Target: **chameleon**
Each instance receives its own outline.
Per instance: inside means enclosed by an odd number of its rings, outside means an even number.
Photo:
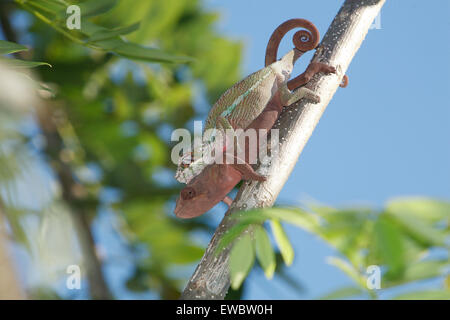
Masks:
[[[265,67],[251,74],[227,90],[214,104],[207,117],[204,129],[204,133],[209,129],[219,130],[223,133],[227,130],[245,129],[264,109],[276,92],[280,92],[281,104],[287,106],[303,98],[307,98],[319,103],[319,97],[309,89],[300,86],[308,82],[311,77],[317,72],[334,73],[335,69],[322,63],[313,63],[302,75],[288,82],[291,73],[296,60],[305,52],[315,48],[318,44],[319,34],[315,26],[306,19],[292,19],[283,23],[274,31],[267,46]],[[179,182],[187,183],[202,171],[211,161],[211,151],[214,147],[214,143],[220,143],[214,139],[218,136],[213,133],[203,143],[201,147],[201,158],[192,160],[194,152],[186,153],[180,157],[175,177]],[[276,55],[280,41],[287,32],[296,27],[308,29],[299,31],[294,36],[295,48],[291,50],[277,62]]]
[[[204,166],[197,172],[190,177],[186,187],[182,189],[176,202],[175,215],[181,218],[193,218],[201,215],[215,206],[218,202],[223,201],[230,206],[232,200],[226,195],[242,180],[249,180],[266,181],[265,177],[256,173],[247,162],[239,164],[235,162],[221,164],[215,163]],[[286,78],[290,75],[292,68],[290,64],[295,62],[295,56],[300,54],[293,49],[279,61],[288,61],[289,68],[279,84],[274,80],[273,87],[266,88],[270,93],[267,103],[258,114],[254,113],[246,119],[240,119],[240,125],[245,126],[245,129],[271,129],[282,109],[304,97],[311,98],[316,102],[320,102],[318,96],[308,91],[304,91],[300,94],[298,90],[293,92],[289,89],[292,82],[294,88],[306,82],[315,74],[319,72],[332,73],[336,72],[335,68],[322,63],[312,62],[303,74],[288,82]],[[266,53],[266,65],[271,66],[275,63],[271,61],[276,59],[276,51],[279,43],[286,32],[287,28],[293,24],[291,19],[276,29],[270,40]],[[233,118],[227,119],[233,123]],[[318,41],[318,33],[315,41]],[[246,151],[249,145],[245,145]],[[227,110],[226,107],[220,110]]]
[[[205,213],[222,200],[228,205],[233,201],[226,195],[242,180],[250,180],[265,181],[267,178],[255,172],[251,166],[246,163],[244,164],[214,163],[207,166],[182,189],[176,201],[176,206],[174,212],[177,217],[182,218],[195,218]],[[246,129],[270,129],[273,125],[281,112],[283,108],[282,100],[279,92],[277,92],[261,113]],[[248,145],[244,146],[247,150]]]

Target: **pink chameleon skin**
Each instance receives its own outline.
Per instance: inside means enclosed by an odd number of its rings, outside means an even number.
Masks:
[[[247,164],[213,164],[208,166],[197,176],[190,181],[185,188],[182,189],[176,202],[175,215],[180,218],[192,218],[200,216],[212,208],[226,197],[229,192],[242,180],[251,180],[266,181],[265,177],[258,174]],[[260,115],[252,121],[252,123],[245,129],[263,129],[270,130],[277,119],[283,108],[281,101],[280,93],[277,92]],[[322,63],[311,63],[305,72],[312,77],[315,74],[320,72],[329,73],[337,72],[335,68]],[[248,163],[249,155],[249,147],[246,142],[245,147],[246,163]],[[318,98],[316,103],[320,102]],[[259,146],[259,140],[256,145]]]
[[[182,189],[176,202],[176,207],[174,212],[178,218],[192,218],[200,216],[212,208],[221,201],[230,202],[226,195],[242,180],[251,180],[266,181],[265,177],[258,174],[247,164],[213,164],[204,168],[202,172],[191,180],[186,187]],[[281,112],[283,108],[279,91],[272,98],[265,108],[258,117],[254,119],[246,129],[263,129],[270,130]],[[314,74],[321,72],[328,73],[335,73],[336,69],[323,63],[313,62],[308,67],[305,72],[294,80],[292,85],[296,87],[300,86],[308,82]],[[295,24],[293,20],[289,20],[280,26],[273,35],[274,40],[270,40],[266,56],[266,65],[272,63],[276,56],[276,52],[279,42],[285,33],[291,29],[291,24]],[[248,164],[249,152],[249,147],[246,143],[245,147],[246,161]],[[318,42],[318,33],[314,26],[315,37]],[[315,102],[319,102],[318,96]]]
[[[211,209],[218,203],[224,199],[227,195],[242,178],[242,174],[230,165],[226,164],[220,165],[214,164],[207,167],[197,176],[181,191],[176,203],[176,207],[174,211],[175,215],[180,218],[193,218],[201,215]]]
[[[176,203],[176,207],[174,211],[175,215],[180,218],[193,218],[201,215],[209,210],[225,198],[230,191],[242,180],[253,180],[266,181],[265,177],[259,175],[248,165],[220,164],[213,164],[206,167],[201,173],[188,183],[186,187],[182,189]],[[282,109],[281,100],[278,92],[272,99],[261,114],[251,123],[247,129],[262,128],[270,129],[273,125]],[[247,158],[248,162],[249,150],[247,143],[245,147]]]

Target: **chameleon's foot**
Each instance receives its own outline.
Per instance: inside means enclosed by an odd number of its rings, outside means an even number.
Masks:
[[[291,92],[287,89],[282,92],[283,96],[281,97],[286,101],[282,104],[288,106],[298,101],[303,98],[309,99],[315,103],[319,103],[320,101],[320,97],[311,90],[305,87],[301,87]]]
[[[318,66],[319,71],[317,72],[322,72],[326,74],[328,74],[333,73],[333,74],[337,72],[336,68],[334,66],[330,66],[326,64],[322,63],[316,63],[320,66]]]
[[[335,67],[327,65],[327,64],[320,62],[311,62],[308,66],[304,73],[302,74],[296,78],[288,82],[288,88],[292,90],[294,89],[302,86],[310,81],[314,75],[321,72],[326,74],[335,73],[337,71]]]
[[[312,102],[318,104],[316,103],[320,103],[321,99],[319,98],[321,97],[315,94],[313,95],[311,95],[307,96],[308,99],[312,101]]]
[[[326,65],[327,64],[320,63],[316,63],[320,65],[318,66],[317,67],[321,70],[318,72],[323,72],[327,74],[333,73],[334,75],[337,71],[337,69],[335,67]],[[347,87],[348,83],[348,76],[346,75],[344,75],[341,82],[340,87],[344,88]]]
[[[340,87],[344,88],[347,87],[349,80],[347,75],[344,75],[342,79],[342,81],[340,85]]]

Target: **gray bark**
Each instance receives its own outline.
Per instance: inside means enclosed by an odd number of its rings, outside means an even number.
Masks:
[[[217,229],[206,250],[204,255],[182,294],[180,299],[224,299],[230,285],[228,262],[230,247],[216,255],[215,250],[221,237],[231,226],[229,215],[233,212],[255,208],[272,206],[292,171],[303,149],[322,115],[337,89],[351,61],[358,50],[376,16],[386,0],[346,0],[330,26],[312,60],[336,66],[338,71],[336,75],[316,75],[307,86],[322,97],[319,104],[302,101],[284,109],[274,128],[280,129],[280,137],[279,156],[272,159],[271,163],[259,167],[258,172],[268,177],[267,181],[246,183],[241,187],[235,200]]]

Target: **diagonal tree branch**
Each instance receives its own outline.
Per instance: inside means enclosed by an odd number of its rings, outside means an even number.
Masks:
[[[229,215],[234,212],[254,208],[272,206],[292,171],[303,149],[313,132],[327,106],[338,88],[344,74],[366,35],[372,22],[379,12],[386,0],[346,0],[330,26],[315,54],[312,61],[323,62],[337,67],[337,75],[319,76],[314,77],[307,86],[321,96],[320,104],[313,104],[307,101],[302,101],[287,108],[283,111],[274,127],[280,129],[280,144],[278,157],[274,157],[269,164],[260,166],[258,171],[268,177],[267,181],[246,183],[241,188],[235,200],[217,229],[207,248],[205,253],[181,296],[181,299],[224,299],[230,285],[230,281],[228,264],[230,247],[217,254],[214,252],[221,237],[231,226]]]

